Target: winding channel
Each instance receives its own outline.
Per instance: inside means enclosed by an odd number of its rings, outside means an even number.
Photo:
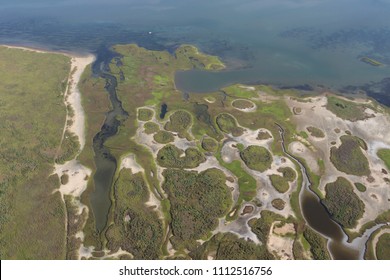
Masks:
[[[348,237],[343,230],[340,225],[331,219],[330,215],[316,194],[310,189],[311,183],[306,169],[299,159],[288,152],[285,147],[284,130],[279,124],[275,124],[278,126],[280,135],[282,140],[281,144],[284,154],[294,161],[299,165],[303,178],[301,190],[299,196],[301,211],[307,224],[314,230],[323,236],[328,239],[328,249],[333,259],[340,260],[352,260],[363,259],[366,248],[366,244],[368,239],[373,232],[385,224],[379,224],[365,231],[365,232],[362,236],[355,239],[350,243],[348,243]]]
[[[94,161],[95,159],[96,170],[94,177],[95,190],[91,193],[90,198],[92,208],[95,219],[96,229],[98,232],[102,232],[107,223],[108,215],[111,204],[110,194],[114,176],[116,171],[117,165],[116,159],[111,154],[108,148],[104,146],[105,141],[118,132],[118,128],[124,120],[128,117],[128,113],[123,109],[121,101],[118,99],[116,90],[117,86],[117,81],[116,77],[110,74],[109,63],[119,55],[107,49],[101,49],[97,59],[92,68],[94,74],[106,80],[105,88],[109,96],[112,107],[110,111],[106,113],[106,117],[100,132],[95,135],[93,139],[93,149],[95,154]],[[116,63],[121,63],[118,59]]]

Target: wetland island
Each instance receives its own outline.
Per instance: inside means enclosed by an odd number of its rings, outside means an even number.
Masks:
[[[132,44],[113,46],[102,55],[82,56],[3,46],[0,50],[0,123],[2,127],[0,162],[0,259],[273,259],[390,259],[390,109],[371,99],[359,96],[344,96],[323,88],[317,91],[285,89],[263,84],[232,84],[215,92],[203,93],[182,92],[175,87],[176,72],[196,69],[203,71],[223,71],[227,67],[218,57],[205,54],[192,45],[180,45],[172,52],[150,50]],[[376,62],[367,58],[361,61],[372,64]]]

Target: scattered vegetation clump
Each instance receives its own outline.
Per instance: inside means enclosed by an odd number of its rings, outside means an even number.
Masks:
[[[359,190],[357,191],[364,192],[365,192],[367,188],[366,187],[366,186],[360,183],[354,183],[355,187]]]
[[[159,131],[159,127],[156,123],[152,122],[146,122],[144,125],[144,129],[146,134],[151,134],[155,133]]]
[[[138,119],[141,121],[145,121],[145,122],[149,121],[153,118],[154,112],[153,110],[145,108],[141,108],[139,109],[138,110]]]
[[[215,139],[208,137],[204,137],[202,141],[202,148],[207,151],[210,152],[216,152],[218,148],[218,143]]]
[[[205,158],[201,152],[196,148],[191,147],[184,151],[173,145],[169,144],[164,147],[158,151],[157,158],[158,164],[163,167],[172,168],[193,168],[197,167],[201,163],[205,161]],[[186,154],[182,157],[183,152]]]
[[[55,162],[59,164],[62,164],[74,158],[79,151],[80,147],[79,140],[78,142],[78,137],[74,134],[68,131],[66,131],[64,135],[63,141],[56,159]]]
[[[303,234],[304,237],[310,245],[310,251],[312,254],[314,259],[317,260],[330,260],[331,258],[329,253],[327,249],[327,240],[323,237],[308,227],[305,227]]]
[[[324,138],[325,136],[324,132],[320,129],[312,126],[310,126],[306,128],[310,134],[314,137],[319,138]]]
[[[161,144],[166,144],[174,141],[174,135],[172,133],[165,131],[158,131],[153,137],[155,141]]]
[[[163,229],[162,224],[158,217],[157,213],[152,210],[145,205],[149,198],[149,191],[144,179],[142,173],[132,174],[131,170],[127,169],[122,169],[114,185],[114,195],[115,199],[114,204],[114,222],[107,231],[108,247],[111,250],[117,250],[121,248],[131,253],[135,259],[158,259],[161,254],[161,244],[163,244]]]
[[[241,99],[237,99],[239,100],[235,100],[232,102],[232,106],[238,109],[244,110],[246,109],[250,109],[254,108],[254,105],[252,101]]]
[[[346,173],[358,176],[368,176],[370,173],[369,164],[367,159],[363,153],[361,149],[362,147],[360,142],[357,137],[346,135],[340,137],[342,143],[339,148],[333,147],[331,149],[331,153],[330,157],[331,161],[338,170]]]
[[[384,233],[386,234],[383,234],[379,237],[378,242],[376,246],[376,255],[378,260],[390,260],[390,234],[388,233]]]
[[[287,181],[292,182],[296,179],[296,174],[295,170],[290,167],[281,167],[276,170],[284,175],[283,176]]]
[[[263,172],[271,167],[272,161],[273,159],[271,154],[268,150],[267,148],[259,146],[251,145],[244,149],[240,154],[241,157],[244,162],[250,169],[258,171]]]
[[[326,207],[334,220],[341,224],[342,226],[347,228],[351,228],[355,226],[358,219],[361,218],[364,212],[364,204],[354,192],[352,185],[348,180],[342,177],[338,177],[336,181],[332,183],[328,183],[325,188],[326,192],[326,195],[323,203]]]
[[[272,138],[272,137],[269,132],[265,131],[260,131],[258,134],[257,139],[260,140],[266,140]]]
[[[199,173],[192,171],[173,169],[166,169],[163,173],[165,180],[162,187],[167,194],[170,202],[170,212],[172,219],[171,225],[173,237],[171,239],[172,243],[176,248],[187,247],[190,241],[194,241],[204,237],[217,226],[219,217],[226,215],[231,206],[232,202],[231,194],[229,189],[226,185],[226,178],[224,173],[220,169],[212,168]]]
[[[193,259],[201,259],[206,260],[210,257],[216,260],[273,260],[274,258],[272,254],[268,251],[265,245],[256,245],[255,243],[246,241],[244,238],[238,238],[235,234],[231,233],[219,233],[214,235],[210,240],[206,242],[195,251],[190,254]]]
[[[253,219],[249,221],[249,225],[251,228],[252,232],[254,232],[260,241],[264,244],[266,244],[268,240],[269,235],[271,226],[274,221],[285,221],[285,218],[282,216],[273,212],[267,210],[263,210],[261,213],[261,217],[258,219]]]
[[[69,181],[69,176],[68,174],[64,174],[60,177],[60,181],[62,185],[66,185]]]
[[[378,157],[384,162],[388,170],[390,170],[390,149],[379,149],[377,153]]]
[[[366,113],[365,112],[366,106],[361,104],[353,103],[355,102],[345,100],[334,96],[328,96],[327,109],[332,112],[337,116],[343,119],[351,121],[355,121],[367,119],[371,116]]]
[[[235,119],[232,115],[225,113],[221,113],[223,114],[219,114],[216,119],[216,122],[218,126],[221,131],[226,133],[231,134],[235,137],[240,136],[243,134],[243,128],[237,126],[237,123]]]
[[[283,177],[279,175],[273,174],[271,175],[269,175],[270,180],[273,186],[278,192],[283,193],[287,192],[289,188],[289,184],[287,180]]]
[[[179,134],[179,137],[185,137],[186,133],[192,122],[192,120],[191,116],[188,112],[181,110],[179,110],[170,115],[170,120],[166,123],[165,128],[165,129],[169,131],[176,132]]]
[[[285,207],[286,202],[284,200],[277,198],[278,199],[274,199],[271,203],[274,208],[278,210],[283,210]]]

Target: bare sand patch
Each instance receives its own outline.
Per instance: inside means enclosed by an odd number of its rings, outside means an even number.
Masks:
[[[268,240],[267,245],[268,250],[274,254],[278,259],[287,260],[292,260],[293,258],[293,245],[294,239],[292,238],[280,236],[279,234],[275,234],[275,225],[276,225],[281,222],[276,221],[278,222],[273,222],[271,226]]]

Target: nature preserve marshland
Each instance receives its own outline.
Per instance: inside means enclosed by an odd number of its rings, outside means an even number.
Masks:
[[[92,2],[38,0],[33,3],[7,1],[0,9],[0,123],[2,130],[0,141],[0,259],[30,259],[245,260],[264,259],[268,260],[389,259],[390,242],[390,143],[389,78],[390,50],[388,14],[389,1],[275,1],[201,1],[114,1],[109,5],[97,0]]]

